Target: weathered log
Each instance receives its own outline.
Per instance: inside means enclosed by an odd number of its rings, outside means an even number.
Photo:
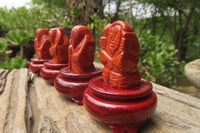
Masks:
[[[51,85],[45,82],[40,76],[34,75],[24,68],[25,69],[13,70],[8,75],[6,70],[0,70],[0,87],[2,91],[0,98],[0,132],[11,133],[39,133],[37,132],[46,133],[110,133],[113,131],[106,127],[92,118],[90,116],[83,106],[79,106],[73,102],[59,95],[55,88]],[[147,122],[140,130],[141,133],[171,132],[176,133],[196,133],[200,131],[200,100],[194,97],[178,92],[156,84],[153,84],[154,91],[157,93],[158,99],[158,105],[156,113]]]
[[[7,75],[3,75],[6,78],[4,84],[1,84],[1,88],[3,86],[2,92],[0,96],[0,132],[3,133],[3,132],[8,133],[16,132],[17,133],[23,133],[27,132],[27,127],[26,129],[27,123],[26,119],[25,121],[26,116],[27,102],[27,95],[28,83],[29,79],[28,70],[24,68],[25,69],[15,70],[14,70]],[[0,80],[2,78],[2,74],[1,76]]]

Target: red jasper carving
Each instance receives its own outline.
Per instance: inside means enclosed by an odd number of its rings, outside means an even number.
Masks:
[[[54,28],[50,29],[49,34],[49,39],[51,43],[50,53],[53,58],[53,63],[57,64],[62,63],[67,63],[68,61],[68,45],[69,47],[68,39],[65,33],[63,28],[59,27],[60,28]]]
[[[38,74],[40,73],[40,69],[44,66],[43,63],[50,60],[52,58],[49,51],[51,45],[48,38],[48,29],[37,29],[36,32],[36,37],[34,43],[34,45],[36,53],[37,58],[33,58],[31,59],[31,63],[29,64],[29,68],[33,73]]]
[[[93,36],[89,30],[86,26],[76,26],[72,29],[71,34],[70,45],[68,49],[69,55],[69,69],[77,73],[85,73],[94,71],[94,67],[93,63],[95,51],[95,44]]]
[[[132,32],[132,29],[128,24],[121,21],[118,21],[112,24],[108,24],[104,29],[103,33],[103,37],[100,38],[100,44],[102,48],[100,54],[101,61],[105,66],[103,70],[103,81],[107,84],[114,88],[121,89],[123,89],[130,88],[139,84],[140,79],[140,75],[138,71],[137,65],[139,61],[140,51],[139,43],[135,33]]]
[[[68,49],[69,57],[68,63],[68,67],[66,68],[61,68],[60,73],[56,78],[54,83],[55,87],[59,93],[65,97],[70,99],[74,101],[79,105],[82,105],[83,91],[87,88],[89,80],[101,74],[102,70],[94,67],[93,63],[95,51],[95,44],[94,39],[91,33],[87,27],[79,25],[72,28],[71,34],[70,45]]]
[[[51,46],[50,41],[49,43],[48,33],[48,29],[37,29],[36,32],[36,37],[34,43],[36,54],[36,55],[38,59],[50,59],[52,58],[50,54],[49,50]]]
[[[156,109],[157,103],[157,99],[156,95],[152,90],[152,84],[148,81],[140,77],[140,73],[138,71],[137,65],[139,61],[140,49],[138,40],[135,33],[132,32],[132,28],[126,23],[122,21],[116,21],[115,23],[109,24],[104,28],[103,35],[100,40],[101,49],[100,56],[101,60],[104,65],[103,73],[102,76],[96,77],[90,80],[88,84],[88,88],[84,91],[84,100],[83,98],[84,105],[87,110],[94,118],[112,129],[114,133],[136,133],[141,126],[146,122],[146,120],[152,116]]]
[[[54,60],[47,62],[44,63],[44,67],[41,69],[40,74],[47,82],[53,84],[56,77],[59,73],[59,70],[62,68],[67,66],[68,64],[68,50],[69,42],[67,37],[65,33],[63,28],[61,27],[57,28],[54,28],[50,29],[48,37],[51,44],[50,51],[50,53]]]

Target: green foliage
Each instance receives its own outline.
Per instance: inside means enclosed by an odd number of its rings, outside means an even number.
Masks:
[[[29,35],[25,32],[22,30],[12,30],[14,31],[9,31],[6,35],[7,39],[12,43],[20,45],[20,56],[23,57],[23,48],[30,40]]]
[[[78,18],[80,14],[79,9],[74,7],[74,9],[73,7],[70,11],[70,15],[73,17],[71,18]]]
[[[61,26],[63,27],[68,26],[66,20],[67,22],[67,18],[65,17],[66,13],[65,9],[61,8],[46,7],[42,6],[34,5],[32,7],[27,9],[28,8],[23,7],[17,8],[18,9],[12,8],[13,9],[0,8],[0,25],[1,29],[5,32],[9,32],[7,31],[12,30],[18,29],[23,30],[27,32],[29,36],[33,38],[35,35],[35,33],[36,29],[41,28],[48,28]]]
[[[106,25],[108,22],[106,19],[99,19],[97,15],[98,14],[95,14],[91,16],[91,18],[93,21],[93,23],[87,25],[87,26],[92,32],[95,28],[95,33],[93,33],[97,36],[102,36],[103,30]]]
[[[27,33],[21,30],[11,30],[13,31],[9,31],[6,35],[7,39],[11,42],[15,44],[17,44],[23,47],[24,46],[28,43],[30,39]]]
[[[54,6],[56,8],[65,8],[65,6],[66,0],[32,0],[32,3],[38,5],[44,5],[46,7],[50,7]]]
[[[200,58],[200,39],[198,35],[196,36],[190,36],[187,38],[189,41],[190,45],[187,46],[187,50],[186,61],[188,62],[194,60],[198,58]]]
[[[4,53],[7,49],[8,46],[6,41],[1,41],[0,44],[0,53]]]
[[[16,56],[16,57],[10,59],[5,62],[1,61],[0,62],[0,68],[4,69],[8,69],[10,71],[14,69],[17,69],[26,67],[27,63],[27,60],[26,59],[22,59],[20,56]]]
[[[147,72],[151,74],[149,75],[144,75],[144,78],[146,78],[153,82],[154,82],[170,87],[172,87],[173,84],[176,83],[176,78],[179,78],[183,76],[183,70],[184,62],[180,63],[178,61],[176,55],[177,51],[174,46],[173,44],[168,44],[164,42],[159,41],[159,38],[151,35],[150,31],[145,32],[147,33],[141,33],[139,37],[139,39],[141,50],[141,56],[140,61],[142,65],[143,66],[149,71]]]

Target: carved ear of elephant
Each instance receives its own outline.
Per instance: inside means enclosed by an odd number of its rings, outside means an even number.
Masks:
[[[57,29],[56,32],[55,41],[55,45],[62,45],[64,41],[62,36],[62,32],[61,31]]]
[[[107,46],[108,32],[110,28],[111,24],[109,22],[104,29],[103,32],[103,37],[100,38],[100,45],[102,49],[105,49]]]

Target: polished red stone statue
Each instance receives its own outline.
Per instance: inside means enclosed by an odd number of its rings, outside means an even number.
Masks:
[[[116,21],[115,23],[109,24],[104,28],[103,35],[100,40],[101,48],[100,57],[103,64],[105,65],[103,71],[102,76],[97,77],[90,80],[88,84],[88,88],[84,91],[84,106],[93,117],[97,120],[108,126],[112,129],[114,133],[133,133],[137,132],[140,127],[146,122],[146,120],[152,116],[156,109],[157,103],[157,99],[156,95],[152,90],[152,84],[148,81],[140,77],[140,73],[138,71],[137,65],[139,61],[140,51],[139,43],[135,33],[133,32],[131,27],[126,23],[122,21]]]
[[[88,82],[90,79],[101,74],[101,69],[97,68],[95,68],[93,63],[95,51],[95,42],[93,36],[88,28],[84,26],[79,25],[72,28],[71,34],[70,45],[68,49],[68,54],[69,52],[68,59],[68,67],[61,69],[60,72],[59,76],[56,77],[55,82],[55,87],[57,90],[59,92],[64,96],[76,102],[77,104],[82,105],[82,96],[85,89],[87,88]]]
[[[36,32],[36,37],[34,43],[34,45],[36,53],[36,58],[32,58],[31,61],[30,65],[29,63],[29,68],[33,73],[38,74],[40,73],[40,69],[44,66],[43,63],[50,60],[53,57],[50,54],[49,50],[51,45],[49,41],[48,34],[48,29],[37,29]]]
[[[95,44],[93,36],[87,27],[83,26],[77,26],[73,28],[71,34],[70,45],[68,49],[69,53],[69,69],[74,72],[79,73],[85,73],[94,71],[95,69],[93,64],[95,51]]]
[[[102,77],[104,82],[114,88],[120,89],[129,88],[133,87],[138,85],[140,80],[140,75],[137,68],[137,65],[139,61],[140,51],[139,43],[136,36],[132,31],[131,27],[122,22],[120,23],[116,23],[107,25],[104,30],[103,33],[104,36],[100,38],[100,44],[102,48],[100,54],[101,61],[105,66],[103,70],[103,74]]]
[[[48,33],[49,40],[51,44],[50,50],[50,54],[53,58],[52,61],[46,62],[44,63],[44,67],[42,68],[40,73],[43,78],[49,83],[53,84],[54,82],[55,77],[59,74],[59,70],[63,67],[65,67],[69,64],[67,64],[68,60],[68,48],[69,44],[68,39],[65,33],[63,28],[61,27],[57,28],[54,28],[50,29],[49,34]]]

